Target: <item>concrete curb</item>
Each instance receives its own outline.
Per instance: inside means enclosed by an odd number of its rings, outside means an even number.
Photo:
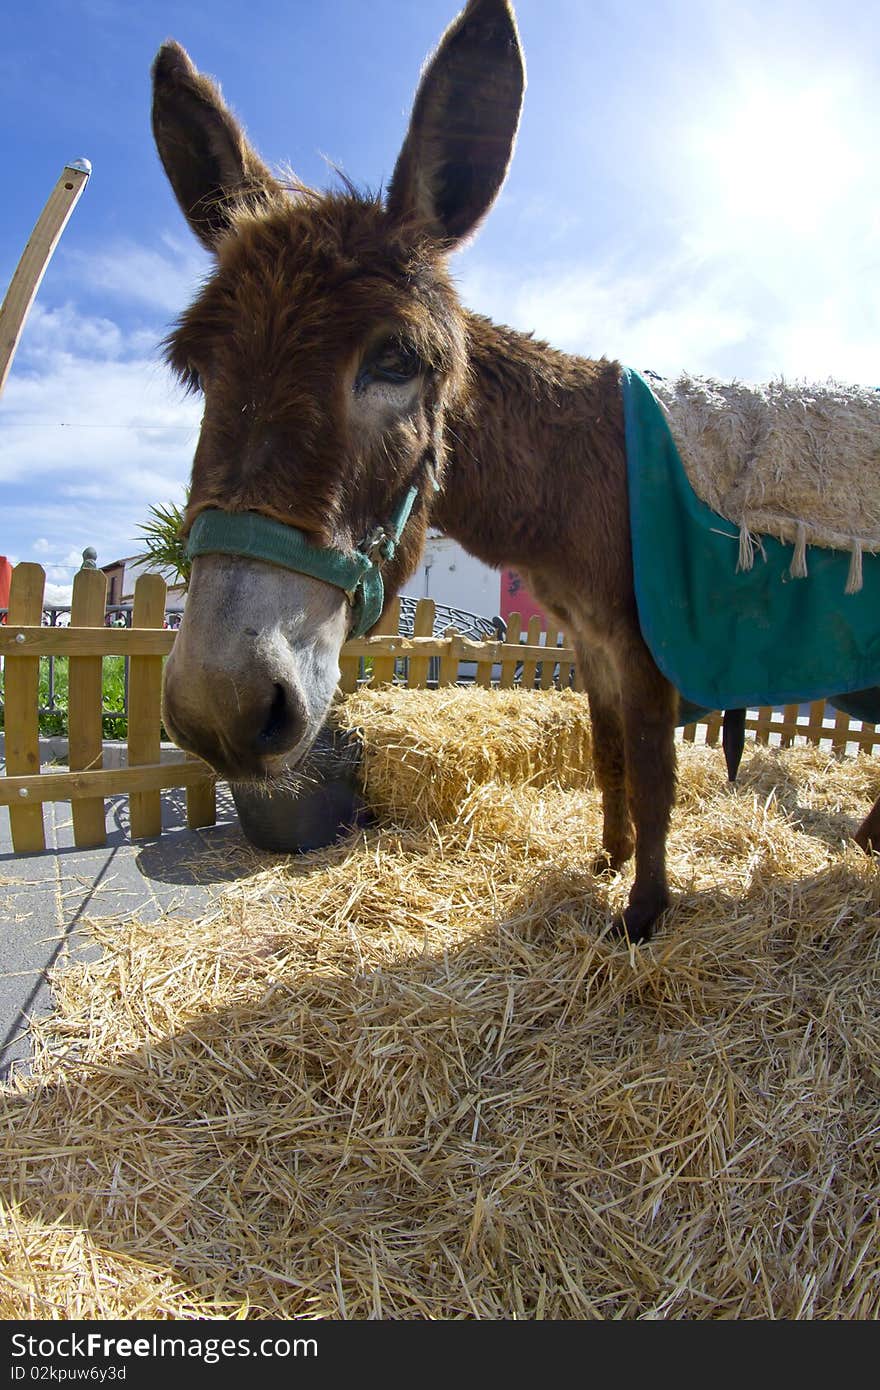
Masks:
[[[39,740],[40,760],[41,767],[51,764],[58,765],[58,770],[63,770],[67,766],[68,752],[68,738],[61,736],[41,736]],[[108,771],[127,767],[127,743],[123,740],[109,740],[103,742],[103,768]],[[165,763],[184,762],[185,753],[172,743],[166,742],[160,746],[160,762]],[[5,734],[0,731],[0,764],[5,763]]]

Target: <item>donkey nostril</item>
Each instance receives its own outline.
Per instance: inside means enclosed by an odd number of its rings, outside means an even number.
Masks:
[[[280,737],[284,735],[292,721],[285,690],[281,684],[275,682],[273,698],[269,709],[268,716],[259,736],[260,743],[272,744],[278,741]]]
[[[273,686],[273,693],[263,726],[256,740],[256,747],[263,756],[279,755],[293,749],[303,736],[307,722],[305,709],[295,688],[277,681]]]

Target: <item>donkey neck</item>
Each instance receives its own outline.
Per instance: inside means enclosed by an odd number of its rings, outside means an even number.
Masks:
[[[620,483],[625,464],[619,364],[603,359],[595,361],[559,352],[540,341],[477,315],[467,313],[471,376],[468,398],[460,410],[451,412],[446,425],[448,468],[443,490],[435,505],[431,521],[487,564],[528,567],[547,560],[569,520],[573,496],[600,498]]]

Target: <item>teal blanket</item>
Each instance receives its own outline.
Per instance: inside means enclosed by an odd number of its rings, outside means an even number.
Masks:
[[[643,376],[624,368],[622,378],[636,599],[642,632],[659,668],[691,706],[713,710],[799,703],[824,698],[858,718],[880,722],[880,556],[863,556],[863,586],[856,594],[845,594],[850,555],[814,546],[808,550],[808,578],[790,578],[792,547],[765,535],[751,570],[737,571],[738,528],[703,504],[693,491],[663,413]]]

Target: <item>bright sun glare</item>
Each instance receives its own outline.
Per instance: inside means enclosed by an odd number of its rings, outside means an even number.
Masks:
[[[739,221],[805,232],[829,215],[859,173],[861,161],[852,136],[852,125],[842,92],[826,86],[784,91],[756,85],[745,89],[716,121],[709,118],[697,140],[702,167],[716,185],[714,192],[725,215]]]

